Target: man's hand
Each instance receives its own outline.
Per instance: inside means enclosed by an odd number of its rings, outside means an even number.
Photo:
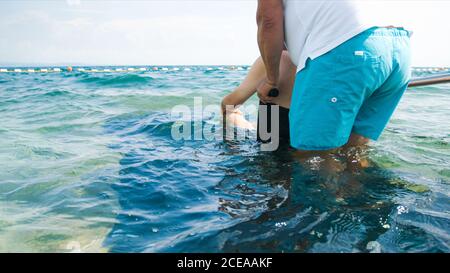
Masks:
[[[271,82],[266,79],[258,86],[257,91],[257,93],[260,100],[261,101],[264,103],[270,103],[273,101],[273,97],[269,97],[269,93],[271,89],[275,88],[278,86],[276,84]]]

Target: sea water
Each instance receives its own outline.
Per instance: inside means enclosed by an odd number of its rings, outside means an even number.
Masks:
[[[201,97],[204,104],[218,104],[223,96],[235,88],[246,75],[248,67],[171,67],[140,70],[109,68],[75,68],[73,72],[34,73],[18,72],[0,73],[0,252],[324,252],[450,252],[450,84],[409,89],[380,140],[368,149],[369,167],[359,172],[343,171],[335,175],[323,176],[316,160],[300,163],[286,146],[275,152],[261,152],[257,143],[251,139],[232,141],[210,140],[173,140],[171,133],[172,126],[178,122],[170,113],[175,105],[192,105],[194,97]],[[415,76],[429,76],[428,70],[421,70]],[[248,103],[258,104],[254,96]]]

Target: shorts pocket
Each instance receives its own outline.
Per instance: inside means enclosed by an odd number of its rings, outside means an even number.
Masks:
[[[374,55],[367,51],[355,51],[351,54],[339,55],[335,56],[335,65],[332,84],[332,95],[336,96],[336,98],[340,97],[339,101],[346,104],[347,110],[357,108],[359,108],[363,101],[372,94],[372,92],[376,85],[375,79],[377,74],[379,74],[382,66],[382,60],[381,56]]]

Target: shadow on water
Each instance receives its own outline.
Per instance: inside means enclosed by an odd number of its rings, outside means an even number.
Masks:
[[[386,231],[382,223],[396,207],[393,197],[397,192],[388,182],[388,177],[381,173],[374,173],[380,170],[370,170],[371,174],[360,174],[356,176],[345,172],[336,177],[322,177],[315,171],[308,170],[296,162],[292,162],[283,166],[281,162],[278,174],[264,168],[260,169],[258,175],[268,180],[282,179],[288,192],[286,198],[263,211],[258,217],[238,224],[209,236],[189,240],[177,246],[184,251],[193,252],[199,251],[248,252],[355,252],[374,250],[369,247],[379,244],[373,242]],[[171,252],[178,249],[167,249]],[[271,158],[276,160],[280,158]]]
[[[146,115],[128,115],[108,121],[106,128],[107,133],[116,133],[122,141],[110,146],[124,155],[120,163],[119,181],[112,186],[117,195],[121,207],[117,214],[117,221],[104,243],[113,252],[381,252],[425,251],[424,244],[429,252],[445,251],[448,247],[445,234],[440,237],[428,234],[419,227],[397,220],[400,216],[398,198],[416,196],[393,180],[397,179],[393,174],[375,164],[361,172],[342,171],[337,175],[323,176],[313,161],[306,164],[300,164],[286,146],[273,153],[258,152],[258,144],[250,140],[237,142],[205,141],[174,141],[170,133],[173,122],[166,114],[153,113]],[[441,219],[444,227],[448,219]]]

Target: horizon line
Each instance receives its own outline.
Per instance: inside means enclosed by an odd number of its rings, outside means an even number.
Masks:
[[[61,68],[62,67],[70,67],[74,68],[89,67],[159,67],[157,66],[165,67],[182,66],[180,67],[193,66],[219,66],[217,67],[224,66],[250,66],[253,64],[137,64],[139,65],[131,64],[64,64],[66,63],[60,64],[18,64],[6,63],[4,64],[0,63],[0,68],[33,68],[44,67],[48,68],[55,67]],[[450,65],[446,66],[412,66],[412,68],[445,68],[450,69]]]

